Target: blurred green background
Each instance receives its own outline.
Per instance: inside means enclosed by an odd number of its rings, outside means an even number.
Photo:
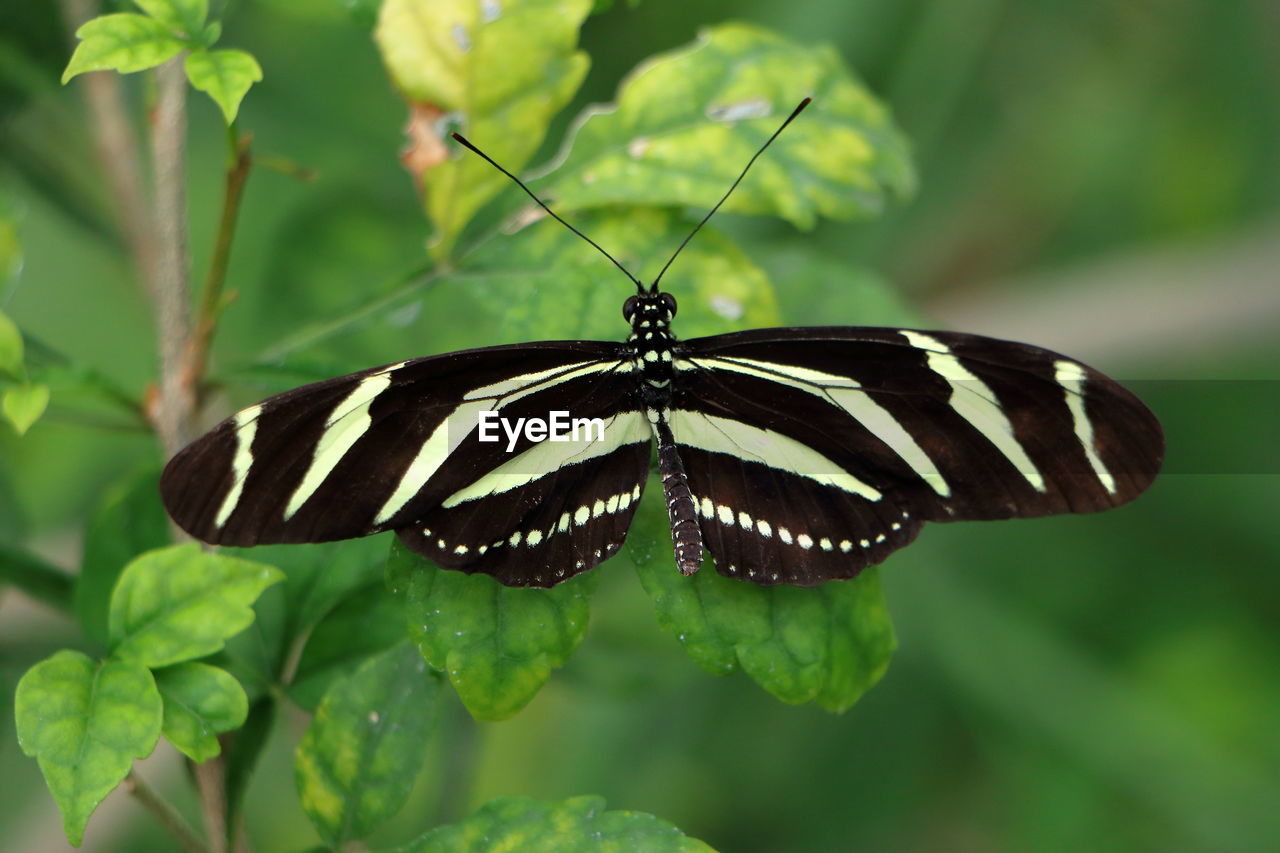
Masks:
[[[788,321],[866,323],[892,317],[896,301],[875,317],[856,315],[888,285],[926,324],[1023,339],[1069,353],[1135,385],[1166,423],[1169,470],[1137,504],[1101,516],[931,528],[882,570],[901,645],[885,680],[844,716],[780,705],[741,676],[718,680],[700,671],[658,627],[634,576],[605,569],[586,644],[525,711],[507,723],[474,725],[454,714],[410,804],[383,837],[397,843],[500,794],[605,794],[611,807],[651,811],[723,851],[1272,850],[1280,846],[1280,545],[1274,514],[1280,503],[1280,7],[1263,0],[1004,0],[648,1],[591,17],[581,39],[593,62],[585,87],[548,136],[548,156],[581,106],[610,99],[621,77],[645,56],[689,42],[701,25],[740,17],[802,41],[831,42],[887,103],[914,145],[921,182],[917,197],[870,224],[827,223],[804,235],[782,223],[726,217],[720,222],[772,276]],[[240,112],[258,158],[285,158],[316,173],[310,182],[261,167],[251,177],[229,277],[239,296],[219,336],[215,368],[238,403],[303,379],[440,350],[424,329],[446,321],[400,308],[290,358],[286,378],[244,367],[303,326],[366,304],[423,262],[426,231],[415,189],[396,159],[406,110],[388,85],[368,33],[376,0],[263,0],[230,3],[225,43],[253,51],[267,72]],[[78,89],[56,84],[71,44],[58,3],[2,2],[0,20],[0,224],[21,243],[21,266],[0,283],[0,305],[29,335],[141,392],[153,373],[153,332],[98,174]],[[147,434],[95,427],[96,413],[58,408],[21,440],[0,429],[0,541],[26,540],[63,565],[75,565],[84,518],[106,487],[158,453]],[[72,625],[12,591],[0,591],[0,779],[0,848],[41,850],[65,847],[54,805],[12,735],[12,685],[29,664],[76,638]],[[250,831],[257,850],[298,849],[316,841],[293,797],[291,751],[304,718],[279,727],[250,799]],[[195,269],[202,271],[219,212],[224,144],[214,106],[191,99],[190,198]],[[86,850],[165,849],[168,842],[127,795],[114,794],[89,824]],[[142,770],[194,813],[178,761],[162,752]]]

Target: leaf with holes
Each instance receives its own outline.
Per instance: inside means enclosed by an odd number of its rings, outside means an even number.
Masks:
[[[833,47],[801,45],[760,28],[743,24],[727,24],[705,29],[694,44],[646,61],[621,85],[615,106],[590,112],[578,122],[556,168],[534,188],[554,200],[559,211],[623,204],[683,205],[704,211],[713,206],[780,122],[806,96],[814,98],[812,106],[776,140],[723,207],[729,211],[780,216],[802,228],[812,228],[819,216],[849,219],[880,215],[890,197],[908,195],[914,182],[905,140],[883,106],[851,72]]]
[[[374,35],[393,81],[428,126],[417,132],[419,145],[430,146],[433,153],[411,168],[424,185],[426,210],[435,228],[438,251],[447,254],[457,236],[478,209],[508,185],[508,179],[474,155],[446,157],[445,133],[429,119],[456,113],[464,133],[507,169],[518,172],[538,149],[550,121],[576,92],[589,66],[587,56],[576,48],[580,25],[590,11],[591,0],[485,0],[385,0]]]
[[[188,54],[185,60],[185,72],[192,86],[210,96],[222,111],[226,124],[231,125],[235,120],[242,100],[254,83],[260,81],[264,74],[255,58],[245,51],[232,49],[215,50],[199,50]]]
[[[296,751],[296,780],[302,807],[325,842],[336,849],[350,840],[363,838],[404,804],[420,768],[430,733],[435,724],[440,693],[440,677],[429,669],[411,643],[404,642],[370,660],[351,675],[333,683],[320,704]]]
[[[896,642],[876,568],[868,569],[852,580],[832,581],[813,588],[785,586],[764,587],[721,576],[709,564],[691,578],[680,575],[672,566],[669,525],[661,503],[641,506],[628,539],[627,554],[631,554],[642,584],[654,602],[660,626],[677,636],[689,657],[712,673],[725,675],[739,668],[775,697],[790,704],[815,703],[828,711],[841,712],[852,706],[885,673]]]
[[[526,705],[549,678],[552,670],[564,664],[585,635],[589,613],[589,597],[595,583],[596,572],[586,573],[549,589],[507,587],[485,575],[441,570],[395,541],[387,569],[388,585],[404,605],[410,633],[427,663],[445,673],[471,714],[481,720],[507,719]]]
[[[682,853],[715,853],[705,842],[684,835],[675,827],[649,814],[631,811],[606,811],[604,798],[583,795],[558,802],[546,802],[527,797],[505,797],[489,802],[461,823],[439,827],[399,849],[399,853],[497,853],[517,850],[523,853]]]
[[[147,16],[130,13],[116,13],[93,18],[78,29],[75,34],[80,40],[62,76],[63,83],[84,72],[103,70],[115,70],[121,73],[131,73],[160,65],[182,52],[184,44],[165,23]]]
[[[112,595],[108,621],[108,634],[113,657],[124,660],[132,660],[154,668],[201,657],[220,650],[228,638],[244,630],[254,620],[251,606],[265,588],[284,579],[282,572],[270,566],[205,552],[192,543],[145,553],[126,566]]]
[[[162,733],[174,746],[195,762],[202,762],[218,755],[221,750],[216,735],[239,728],[245,721],[249,702],[239,682],[225,670],[199,662],[186,662],[154,671],[154,678],[164,702]]]
[[[16,733],[24,753],[37,758],[47,784],[62,812],[66,836],[71,845],[80,845],[87,820],[102,799],[125,778],[133,761],[150,755],[161,731],[162,702],[150,672],[140,664],[118,661],[96,662],[79,652],[61,651],[32,667],[18,683],[15,700]]]

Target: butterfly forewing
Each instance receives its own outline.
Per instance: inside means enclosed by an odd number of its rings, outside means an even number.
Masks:
[[[1148,486],[1160,465],[1163,442],[1158,422],[1140,402],[1114,381],[1064,356],[1028,345],[952,333],[860,328],[760,329],[682,343],[672,425],[700,504],[703,535],[720,571],[740,575],[749,566],[758,582],[809,583],[849,576],[912,540],[922,520],[990,519],[1100,510],[1129,501]],[[778,536],[777,527],[785,524],[791,542]]]
[[[506,435],[493,442],[479,442],[475,428],[481,411],[541,413],[596,398],[602,414],[628,396],[631,386],[617,344],[551,343],[488,348],[419,359],[361,372],[296,389],[240,411],[171,459],[161,478],[162,498],[177,524],[206,542],[234,545],[322,541],[354,537],[415,523],[423,512],[511,459]]]

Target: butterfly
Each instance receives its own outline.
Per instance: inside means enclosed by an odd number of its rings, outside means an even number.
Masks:
[[[806,98],[770,137],[648,286],[554,212],[516,178],[457,133],[453,137],[511,178],[547,212],[607,256],[637,287],[621,308],[631,332],[624,342],[552,341],[475,349],[387,364],[291,390],[239,411],[172,457],[159,480],[163,502],[177,525],[204,542],[235,546],[339,540],[393,530],[407,547],[446,568],[487,574],[510,586],[549,587],[597,566],[621,549],[650,475],[654,447],[678,571],[693,575],[709,551],[717,572],[763,585],[810,585],[852,577],[914,540],[924,523],[1101,511],[1133,500],[1151,484],[1162,462],[1164,441],[1157,417],[1122,385],[1074,359],[1031,345],[954,332],[844,326],[758,329],[681,341],[672,331],[678,302],[658,284],[673,260],[728,197],[763,151],[810,102]]]

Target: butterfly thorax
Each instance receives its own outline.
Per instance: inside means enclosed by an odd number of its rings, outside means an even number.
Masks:
[[[666,409],[670,400],[674,375],[673,350],[677,341],[670,329],[670,323],[676,312],[676,301],[669,293],[640,293],[629,298],[623,308],[624,317],[631,323],[632,331],[627,340],[631,353],[632,362],[641,379],[640,392],[647,409]]]

